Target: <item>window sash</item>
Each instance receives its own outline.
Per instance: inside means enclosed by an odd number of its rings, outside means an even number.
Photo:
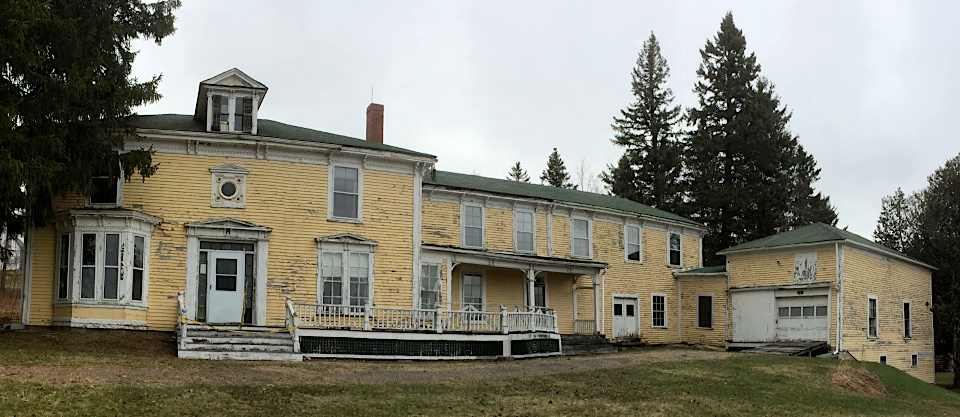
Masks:
[[[534,307],[540,307],[545,308],[547,307],[546,292],[546,284],[543,278],[537,277],[534,282]]]
[[[516,250],[520,252],[535,252],[534,231],[534,214],[530,212],[515,212],[515,227],[516,233],[515,240]]]
[[[59,242],[59,252],[57,272],[58,276],[57,299],[66,299],[69,297],[70,279],[70,255],[71,253],[70,234],[61,234]]]
[[[334,167],[333,172],[334,176],[333,187],[333,217],[353,219],[359,219],[360,189],[360,174],[358,168],[344,167]]]
[[[81,262],[80,295],[80,299],[95,299],[97,261],[97,247],[98,241],[97,234],[93,233],[84,233],[82,236],[81,251]]]
[[[343,284],[342,254],[338,253],[322,253],[321,258],[322,297],[321,302],[323,304],[342,305],[343,296],[342,282]]]
[[[471,306],[480,311],[484,311],[483,294],[483,277],[479,275],[467,274],[463,274],[462,297],[462,303],[464,308]]]
[[[702,328],[713,328],[713,296],[698,296],[698,320],[697,327]]]
[[[874,338],[878,337],[877,308],[877,298],[868,298],[868,337]]]
[[[344,251],[345,252],[320,252],[320,303],[327,305],[351,306],[360,307],[371,304],[370,294],[372,290],[370,275],[370,262],[373,253]]]
[[[350,289],[348,297],[350,306],[364,306],[368,304],[369,298],[369,254],[365,253],[355,253],[351,252],[349,255],[350,266],[349,270],[350,278]]]
[[[465,205],[463,210],[464,216],[464,233],[463,246],[472,247],[483,247],[483,212],[482,207],[469,205]]]
[[[641,246],[640,241],[640,228],[636,226],[627,226],[626,229],[626,246],[625,244],[626,257],[628,261],[641,262],[640,250]]]
[[[135,301],[143,301],[144,262],[145,237],[134,235],[134,247],[132,272],[133,276],[131,292],[131,299]]]
[[[104,300],[119,300],[120,262],[120,234],[108,233],[103,237],[105,237],[103,261],[103,271],[101,283],[102,291],[102,296]]]
[[[911,302],[903,302],[903,316],[904,336],[906,338],[912,338],[912,327]]]
[[[669,233],[669,264],[677,266],[681,265],[681,238],[680,234],[674,233]]]
[[[420,309],[436,309],[439,302],[440,288],[440,266],[436,264],[421,264],[420,299]]]
[[[665,296],[661,295],[653,295],[652,298],[652,327],[666,327],[665,303]]]

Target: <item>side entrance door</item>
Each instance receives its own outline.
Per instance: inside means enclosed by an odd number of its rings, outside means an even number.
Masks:
[[[613,297],[613,315],[612,326],[613,338],[632,338],[639,337],[639,322],[637,314],[638,312],[638,299],[631,297]]]
[[[208,280],[207,313],[207,321],[213,323],[238,323],[242,322],[244,296],[244,252],[210,251],[209,255],[210,259],[208,264],[212,272]]]

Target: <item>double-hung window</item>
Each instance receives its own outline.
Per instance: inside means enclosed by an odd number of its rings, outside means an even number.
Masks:
[[[713,328],[713,295],[697,295],[697,327],[707,329]]]
[[[669,266],[676,267],[681,267],[681,251],[682,245],[681,240],[681,236],[679,233],[671,232],[668,235],[668,262]]]
[[[229,132],[252,132],[253,110],[253,102],[252,97],[238,97],[232,98],[227,95],[213,95],[211,99],[213,120],[211,121],[210,130],[214,131]]]
[[[341,220],[358,221],[361,219],[361,192],[362,186],[359,168],[336,166],[332,170],[333,177],[332,196],[332,218]]]
[[[537,307],[546,308],[547,306],[546,283],[543,277],[535,277],[534,286],[534,306]]]
[[[667,328],[666,311],[666,294],[652,294],[651,298],[652,304],[652,327],[659,328]]]
[[[372,258],[371,253],[343,252],[321,252],[321,271],[322,291],[321,300],[322,304],[352,306],[356,307],[369,305],[370,301],[371,277],[370,273]]]
[[[625,228],[625,257],[627,262],[642,262],[641,251],[641,232],[639,226],[635,226],[627,225]]]
[[[912,319],[911,302],[908,300],[903,300],[903,330],[905,339],[912,338]]]
[[[478,274],[462,274],[462,286],[461,290],[462,296],[462,310],[483,311],[485,306],[484,301],[484,288],[483,276]]]
[[[436,264],[422,264],[420,278],[420,309],[435,309],[440,301],[441,280],[440,279],[440,265]]]
[[[374,249],[378,243],[366,239],[344,234],[318,238],[319,249],[318,258],[318,300],[321,304],[339,306],[361,307],[373,304],[374,260]]]
[[[878,338],[878,312],[877,297],[872,295],[868,297],[868,308],[867,312],[868,316],[867,336],[870,338]]]
[[[115,172],[111,173],[109,169],[100,170],[92,176],[91,180],[95,190],[93,194],[86,197],[86,206],[93,208],[114,208],[122,205],[122,197],[123,175],[118,162],[114,167]]]
[[[70,244],[71,246],[70,234],[62,234],[59,238],[57,270],[57,300],[66,300],[69,296],[70,280]]]
[[[585,219],[572,218],[571,221],[572,256],[580,258],[591,258],[591,244],[590,221]]]
[[[520,252],[531,253],[535,252],[534,225],[534,212],[516,211],[514,215],[515,241],[515,248],[516,252]]]
[[[462,210],[463,214],[463,239],[462,244],[464,247],[483,248],[484,223],[483,214],[483,207],[476,205],[464,205]]]

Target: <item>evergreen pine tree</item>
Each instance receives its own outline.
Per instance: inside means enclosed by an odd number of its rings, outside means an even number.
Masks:
[[[815,161],[798,143],[797,138],[786,128],[791,116],[775,94],[771,83],[760,76],[760,67],[754,54],[746,54],[746,39],[733,22],[732,14],[728,13],[722,21],[720,31],[700,52],[703,60],[697,72],[699,79],[693,91],[698,95],[698,107],[689,110],[688,119],[695,129],[688,136],[686,159],[689,212],[692,217],[706,224],[712,231],[704,238],[704,254],[710,254],[742,242],[766,236],[814,222],[836,223],[836,213],[826,197],[814,192],[812,185],[820,176]],[[714,256],[706,262],[715,263],[720,260]]]
[[[522,169],[519,161],[517,161],[515,165],[511,167],[511,168],[506,178],[509,180],[520,182],[525,182],[529,183],[530,179],[527,171]]]
[[[540,178],[542,183],[556,187],[565,188],[571,188],[576,189],[575,185],[569,182],[570,176],[556,148],[553,148],[553,151],[549,157],[546,169],[543,172]]]
[[[74,193],[91,194],[96,191],[91,176],[96,172],[107,172],[113,177],[119,177],[122,166],[124,178],[132,179],[134,172],[147,177],[156,171],[149,150],[133,150],[117,155],[117,149],[123,149],[124,138],[134,134],[123,128],[122,121],[133,114],[133,108],[159,99],[157,88],[160,77],[141,83],[130,75],[136,52],[131,49],[131,41],[137,38],[152,39],[157,43],[174,32],[174,11],[181,4],[176,0],[146,4],[139,0],[93,0],[80,2],[64,0],[43,1],[6,1],[0,9],[0,67],[4,68],[0,88],[0,164],[0,227],[15,236],[31,225],[39,226],[53,215],[52,198]]]
[[[632,73],[631,91],[636,101],[620,112],[622,117],[615,117],[612,126],[616,134],[612,142],[626,149],[614,172],[614,167],[608,167],[608,173],[604,173],[603,179],[612,194],[675,213],[682,200],[680,177],[682,169],[682,148],[678,134],[678,126],[681,115],[681,108],[672,104],[674,96],[671,89],[664,87],[669,74],[669,66],[661,54],[660,45],[652,32],[644,44]]]
[[[916,242],[919,226],[920,205],[921,201],[919,195],[915,193],[908,197],[899,187],[893,195],[881,198],[882,205],[881,212],[874,235],[874,240],[879,243],[890,248],[909,254],[913,253],[913,246]]]

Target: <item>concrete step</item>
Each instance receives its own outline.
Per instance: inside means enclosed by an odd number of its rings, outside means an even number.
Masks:
[[[250,352],[293,353],[293,345],[288,345],[284,346],[276,345],[238,344],[227,345],[207,343],[192,343],[187,345],[181,350],[192,351],[206,351],[229,352]]]
[[[259,333],[252,333],[234,332],[211,330],[192,330],[188,329],[186,333],[186,337],[191,338],[240,338],[273,339],[291,339],[290,333],[288,332],[267,333],[263,332]]]
[[[224,360],[247,360],[280,361],[303,361],[303,355],[295,353],[261,352],[239,352],[223,351],[182,350],[178,351],[178,358],[191,359]]]
[[[246,337],[191,337],[189,336],[183,340],[185,343],[190,344],[196,343],[219,344],[227,345],[234,344],[267,345],[273,345],[288,346],[293,345],[293,341],[289,336],[285,338],[268,338]]]

